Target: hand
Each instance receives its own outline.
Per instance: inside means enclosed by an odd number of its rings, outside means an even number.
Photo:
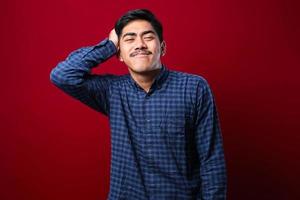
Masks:
[[[119,47],[118,42],[118,37],[115,31],[115,29],[112,29],[109,35],[109,38],[108,39],[112,41],[115,45],[117,49],[119,48],[118,45]]]

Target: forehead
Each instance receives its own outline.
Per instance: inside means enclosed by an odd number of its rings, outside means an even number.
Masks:
[[[150,30],[154,32],[155,33],[156,33],[154,29],[151,24],[151,23],[147,22],[149,21],[143,20],[135,20],[130,22],[123,28],[121,36],[122,35],[123,35],[130,32],[138,34],[141,33],[145,31],[149,31]]]

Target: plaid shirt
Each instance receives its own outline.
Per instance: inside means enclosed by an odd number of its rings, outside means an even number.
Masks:
[[[206,81],[200,76],[168,70],[164,65],[156,78],[148,94],[133,80],[129,74],[121,76],[109,75],[94,75],[90,73],[91,69],[116,54],[116,47],[107,38],[97,45],[79,49],[71,53],[66,60],[59,63],[52,71],[50,76],[53,83],[62,90],[85,104],[109,117],[111,129],[112,154],[109,200],[201,200],[224,200],[226,196],[226,172],[222,142],[217,113],[212,93]]]

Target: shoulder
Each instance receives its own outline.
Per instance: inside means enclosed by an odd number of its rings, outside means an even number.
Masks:
[[[169,76],[171,81],[178,84],[188,84],[186,85],[190,87],[203,88],[209,88],[209,85],[207,81],[204,77],[200,75],[183,72],[179,71],[169,70]]]
[[[185,72],[169,70],[170,83],[169,81],[171,88],[175,88],[181,92],[187,95],[192,99],[198,101],[202,99],[208,100],[209,99],[213,99],[213,95],[212,91],[208,82],[204,77],[200,75],[187,73]]]

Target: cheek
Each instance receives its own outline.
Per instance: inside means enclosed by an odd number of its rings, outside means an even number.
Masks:
[[[123,46],[120,45],[119,53],[120,57],[123,57],[121,58],[126,59],[126,57],[129,57],[130,48],[127,46],[121,45]]]
[[[161,47],[160,43],[156,42],[157,43],[153,44],[153,48],[151,49],[153,49],[153,53],[157,56],[158,54],[158,57],[161,53]]]
[[[132,61],[129,55],[130,53],[127,51],[123,49],[124,50],[120,49],[119,58],[119,60],[123,62],[128,65],[129,63],[129,66]]]
[[[155,58],[159,58],[161,55],[161,49],[160,48],[156,48],[155,51],[156,52],[153,52],[155,56]]]

